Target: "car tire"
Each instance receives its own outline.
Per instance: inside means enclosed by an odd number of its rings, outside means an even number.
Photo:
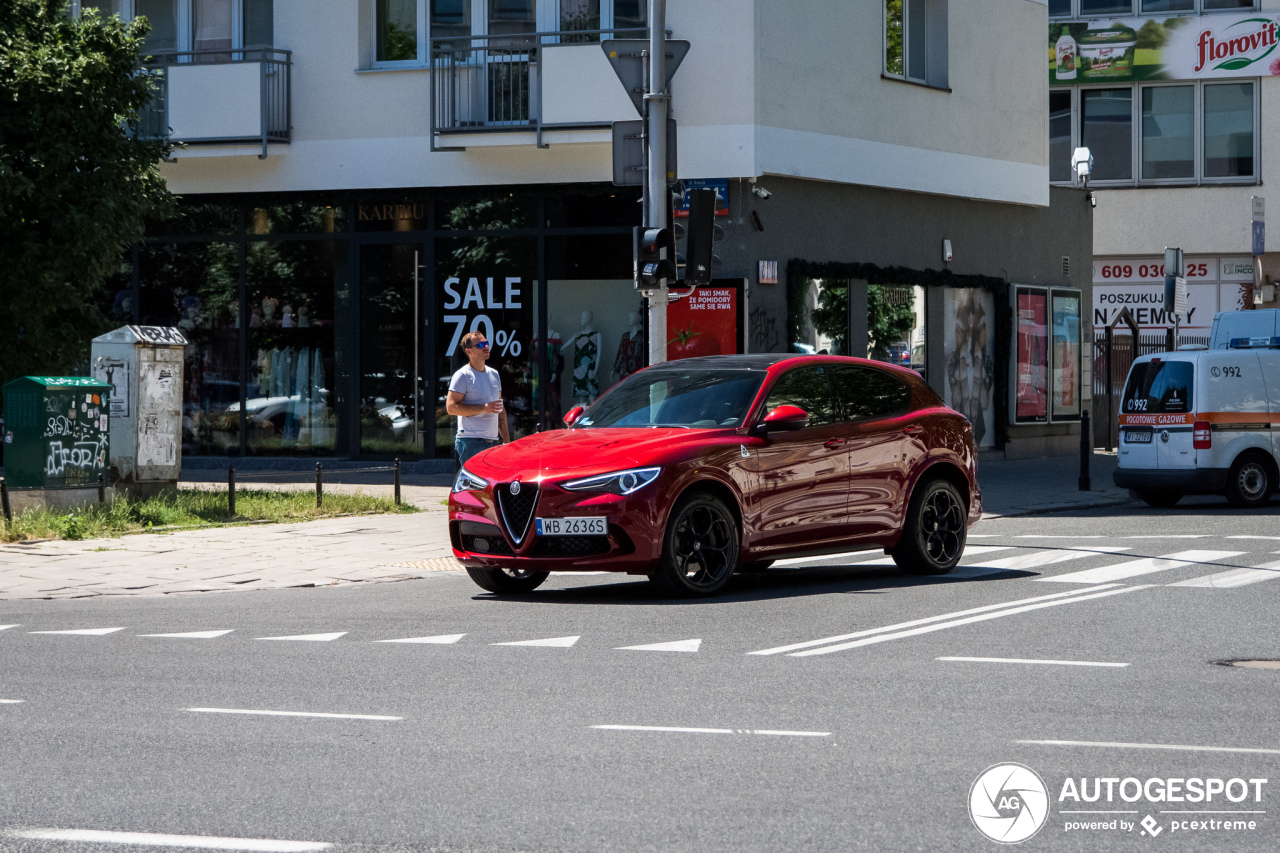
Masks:
[[[1144,503],[1151,507],[1158,508],[1170,508],[1177,504],[1184,496],[1183,494],[1174,492],[1164,492],[1142,491],[1138,495]]]
[[[467,573],[476,584],[487,591],[499,594],[523,594],[532,592],[546,580],[550,573],[525,570],[515,570],[496,568],[484,568],[466,567]]]
[[[736,571],[740,574],[763,574],[775,561],[772,559],[765,559],[752,561],[739,565]]]
[[[667,594],[682,597],[704,597],[716,594],[728,584],[736,568],[740,544],[738,524],[735,516],[721,499],[709,494],[697,493],[681,498],[669,517],[663,539],[661,562],[649,578]]]
[[[904,573],[920,575],[936,575],[948,573],[957,565],[963,553],[967,537],[967,514],[964,500],[955,486],[945,479],[930,479],[919,484],[911,496],[901,538],[890,554],[894,561]]]
[[[1273,468],[1268,459],[1259,454],[1247,453],[1237,459],[1228,473],[1226,489],[1226,498],[1232,506],[1240,508],[1255,508],[1263,506],[1269,502],[1276,485]]]

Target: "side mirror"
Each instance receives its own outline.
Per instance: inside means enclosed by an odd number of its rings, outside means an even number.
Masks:
[[[563,421],[566,425],[571,427],[581,417],[586,408],[580,405],[574,407],[565,414]]]
[[[781,405],[770,411],[758,425],[757,430],[765,433],[800,430],[807,426],[808,413],[799,407],[788,405]]]

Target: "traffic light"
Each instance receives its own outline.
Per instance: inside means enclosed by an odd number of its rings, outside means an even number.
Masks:
[[[711,282],[713,270],[718,261],[712,252],[714,242],[723,236],[723,230],[714,223],[718,196],[714,189],[694,189],[689,192],[689,206],[687,229],[685,281],[706,284]]]
[[[648,229],[638,226],[633,231],[634,284],[637,289],[653,289],[662,287],[664,281],[671,282],[676,279],[675,252],[674,240],[671,231],[664,229]]]

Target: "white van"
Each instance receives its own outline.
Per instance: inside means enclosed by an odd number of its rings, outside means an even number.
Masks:
[[[1131,366],[1121,403],[1118,467],[1113,477],[1116,485],[1131,489],[1150,506],[1171,507],[1187,494],[1223,494],[1234,506],[1253,507],[1267,504],[1280,479],[1277,457],[1280,445],[1272,427],[1280,423],[1280,337],[1271,336],[1260,338],[1235,338],[1223,349],[1170,352],[1140,357]]]
[[[1256,309],[1251,310],[1220,312],[1215,314],[1210,334],[1209,349],[1228,349],[1232,340],[1240,338],[1251,338],[1280,336],[1280,309]]]

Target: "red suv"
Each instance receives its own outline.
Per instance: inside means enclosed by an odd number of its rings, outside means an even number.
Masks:
[[[586,409],[576,408],[564,417],[569,429],[541,433],[477,454],[459,471],[448,503],[453,550],[478,586],[497,593],[529,593],[553,571],[610,571],[646,576],[673,595],[713,595],[725,586],[734,572],[762,571],[776,559],[883,547],[905,572],[946,574],[960,561],[969,528],[981,518],[971,426],[912,371],[864,359],[777,354],[691,358],[653,366],[628,377]]]

